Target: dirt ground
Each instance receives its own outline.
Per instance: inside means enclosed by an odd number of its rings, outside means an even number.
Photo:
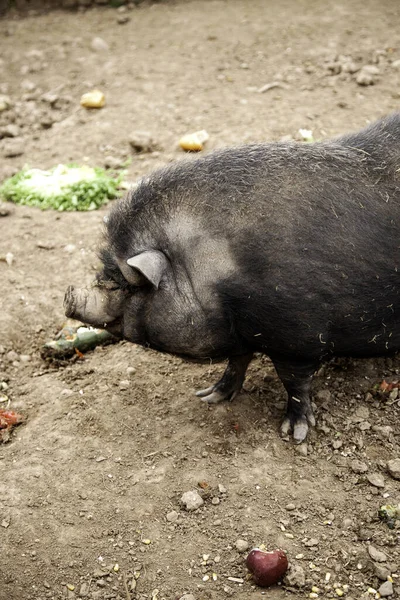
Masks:
[[[304,446],[296,447],[278,436],[286,396],[267,357],[259,357],[251,365],[243,393],[234,402],[208,407],[193,392],[218,379],[224,365],[198,366],[123,342],[57,364],[44,361],[40,355],[41,344],[54,338],[64,322],[63,297],[66,285],[90,283],[97,265],[96,250],[107,207],[96,212],[63,214],[11,206],[11,214],[0,218],[0,255],[13,254],[13,261],[0,261],[0,377],[2,406],[22,413],[26,420],[0,448],[0,600],[88,599],[149,600],[260,598],[318,597],[377,598],[374,589],[400,598],[399,527],[391,529],[377,517],[380,505],[400,503],[400,482],[387,471],[387,461],[400,458],[399,401],[395,391],[388,395],[375,392],[381,380],[399,376],[400,358],[359,361],[337,361],[324,367],[315,378],[314,397],[317,425]],[[118,166],[130,159],[126,178],[132,182],[159,166],[183,158],[176,141],[185,133],[205,128],[211,136],[206,150],[246,142],[299,137],[298,129],[310,129],[317,140],[353,130],[400,107],[400,7],[398,0],[300,1],[193,0],[140,5],[121,9],[101,7],[84,11],[18,15],[11,12],[0,21],[0,94],[8,97],[9,108],[0,113],[0,181],[27,164],[42,168],[68,162]],[[285,549],[292,573],[283,585],[262,591],[246,576],[245,545]],[[81,94],[95,87],[106,93],[106,107],[89,112],[78,105]],[[156,146],[153,152],[134,154],[128,139],[139,130],[150,131]],[[183,492],[198,490],[205,503],[194,512],[185,511],[180,501]]]

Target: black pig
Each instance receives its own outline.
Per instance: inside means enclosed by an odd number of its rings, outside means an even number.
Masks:
[[[91,290],[68,289],[65,298],[66,315],[105,328],[129,341],[178,355],[207,360],[229,358],[228,366],[220,382],[197,394],[208,403],[232,398],[240,392],[248,365],[255,351],[269,355],[288,393],[287,413],[281,429],[285,435],[292,429],[295,442],[301,442],[315,421],[310,402],[310,383],[321,362],[333,356],[368,357],[387,354],[400,349],[400,112],[379,121],[357,133],[313,144],[272,143],[224,149],[194,161],[183,161],[154,173],[112,208],[106,226],[105,245],[101,255],[104,267]]]

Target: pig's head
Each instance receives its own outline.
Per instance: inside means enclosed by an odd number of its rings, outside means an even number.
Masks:
[[[111,212],[111,216],[107,223],[106,242],[100,254],[103,267],[90,289],[77,289],[71,286],[67,290],[64,302],[66,315],[97,327],[106,329],[115,335],[136,343],[160,350],[201,360],[225,358],[231,351],[234,338],[224,310],[216,300],[217,293],[201,276],[193,277],[193,270],[187,257],[166,241],[157,243],[149,236],[132,232],[131,219],[119,219],[120,210]],[[157,233],[158,239],[164,235],[159,227]]]

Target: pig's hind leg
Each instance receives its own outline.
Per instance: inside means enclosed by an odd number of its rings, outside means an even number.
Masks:
[[[214,385],[203,390],[198,391],[196,395],[208,403],[217,403],[224,400],[233,400],[241,390],[244,381],[247,368],[254,355],[252,354],[244,354],[246,355],[230,357],[227,367],[221,379]]]
[[[315,418],[311,407],[310,392],[312,377],[320,364],[313,362],[299,362],[285,361],[281,359],[272,359],[278,375],[282,382],[288,394],[288,399],[286,415],[282,424],[281,429],[282,435],[286,437],[291,432],[293,432],[293,438],[296,443],[300,443],[305,440],[308,432],[309,425],[315,426]]]

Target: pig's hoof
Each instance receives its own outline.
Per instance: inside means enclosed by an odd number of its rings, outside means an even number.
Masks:
[[[312,412],[306,416],[305,415],[295,418],[288,416],[283,421],[281,428],[281,433],[284,438],[288,438],[290,433],[293,432],[293,440],[296,444],[300,444],[306,439],[309,429],[309,425],[314,426],[316,421]]]
[[[202,401],[206,402],[210,404],[218,403],[222,401],[227,400],[232,401],[239,392],[239,390],[229,391],[222,391],[218,388],[218,384],[215,385],[200,391],[196,392],[196,396],[200,397]]]

